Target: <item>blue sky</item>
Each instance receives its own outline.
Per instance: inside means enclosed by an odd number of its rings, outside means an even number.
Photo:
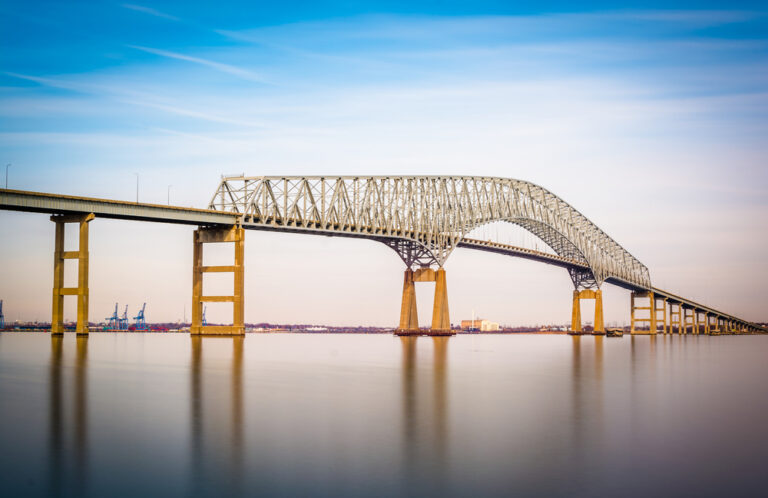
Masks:
[[[767,285],[753,275],[768,272],[765,259],[768,111],[768,10],[758,2],[591,3],[553,2],[293,2],[289,4],[239,2],[53,2],[3,2],[0,13],[0,162],[11,163],[9,187],[133,200],[138,172],[142,201],[166,202],[169,190],[175,204],[205,206],[221,173],[278,174],[477,174],[521,178],[544,185],[578,208],[648,265],[655,283],[752,319],[763,319]],[[271,264],[256,268],[246,291],[255,301],[269,298],[258,282],[268,282],[276,303],[267,310],[248,307],[247,320],[388,324],[396,319],[400,269],[394,253],[370,243],[252,234],[248,244]],[[188,299],[188,237],[184,229],[101,221],[94,228],[94,250],[116,255],[93,274],[95,319],[115,302],[151,301],[156,320],[179,318]],[[483,316],[509,323],[537,323],[568,318],[568,278],[555,268],[456,252],[447,265],[457,284],[450,288],[454,322],[474,308]],[[20,263],[0,270],[0,296],[20,318],[45,317],[50,274],[34,260],[50,261],[51,229],[40,216],[0,213],[0,227],[6,233],[24,229],[29,239],[0,246],[0,260]],[[605,312],[608,320],[625,321],[629,298],[617,290]],[[352,296],[382,294],[376,302],[355,301],[356,313],[342,317],[331,304]],[[314,277],[300,289],[277,276],[295,266]],[[162,292],[142,291],[160,270],[168,272]],[[488,284],[501,267],[513,285]],[[334,278],[339,282],[327,299],[311,306]],[[299,314],[287,304],[298,300],[306,305]],[[148,246],[173,247],[163,256]]]

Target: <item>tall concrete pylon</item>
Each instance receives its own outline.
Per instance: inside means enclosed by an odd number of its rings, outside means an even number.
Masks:
[[[82,215],[55,215],[50,218],[55,224],[55,241],[51,331],[52,335],[61,335],[64,331],[63,319],[64,305],[64,295],[77,295],[77,315],[76,334],[86,336],[89,332],[88,324],[89,308],[89,252],[88,248],[89,236],[89,222],[95,218],[94,213]],[[65,225],[68,223],[79,223],[79,245],[77,251],[64,251]],[[73,288],[64,287],[64,263],[65,259],[78,259],[78,286]]]
[[[399,335],[422,335],[418,324],[418,319],[415,290],[415,282],[435,282],[435,289],[431,330],[422,334],[425,335],[454,335],[451,329],[448,302],[446,272],[442,267],[435,270],[428,268],[420,268],[414,271],[409,268],[404,271],[404,283],[399,326],[395,333]]]
[[[193,235],[193,269],[192,322],[190,328],[190,334],[197,335],[245,335],[244,311],[244,229],[235,226],[230,228],[210,228],[202,227],[196,230]],[[203,274],[210,272],[230,272],[234,274],[234,286],[232,296],[206,296],[203,292]],[[233,302],[233,324],[219,326],[202,324],[203,302]],[[234,243],[234,264],[225,266],[203,266],[203,249],[205,243]]]
[[[571,328],[572,332],[578,333],[582,333],[581,316],[581,299],[595,299],[595,314],[593,332],[594,335],[605,335],[605,330],[603,317],[602,292],[600,289],[594,290],[586,289],[581,291],[577,290],[573,290],[573,299],[572,322]]]

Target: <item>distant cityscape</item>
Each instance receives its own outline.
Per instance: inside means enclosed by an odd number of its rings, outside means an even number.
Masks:
[[[137,316],[133,318],[133,324],[128,321],[127,307],[122,316],[118,316],[117,304],[113,314],[103,322],[89,322],[89,331],[95,332],[188,332],[191,324],[185,321],[169,322],[147,323],[144,316],[145,306],[141,308]],[[304,333],[358,333],[363,334],[392,333],[396,327],[350,326],[334,326],[318,324],[277,324],[266,322],[246,323],[246,332],[257,333],[283,332]],[[459,333],[567,333],[570,329],[570,324],[554,324],[515,326],[503,325],[484,318],[473,318],[468,320],[463,320],[457,325],[452,324],[452,329]],[[51,326],[50,322],[40,321],[17,321],[10,323],[5,320],[1,300],[0,303],[0,330],[9,331],[50,331]],[[73,321],[64,323],[66,331],[74,331],[77,324]],[[614,323],[614,328],[629,332],[630,326],[626,324],[616,326]],[[584,332],[592,332],[592,326],[589,322],[584,328]],[[203,318],[205,325],[222,325],[217,323],[206,323],[204,314]],[[757,322],[757,325],[768,326],[768,322]]]
[[[318,324],[261,323],[246,323],[246,332],[260,333],[279,332],[310,333],[359,333],[363,334],[386,333],[392,333],[397,327],[352,326],[334,326]],[[453,325],[452,329],[459,333],[529,333],[533,332],[564,333],[571,329],[568,325],[557,324],[522,326],[502,326],[497,323],[479,319],[474,321],[474,326],[472,320],[463,320],[459,326]],[[89,322],[89,332],[187,332],[191,324],[187,322],[170,322],[148,323],[138,328],[134,323],[124,328],[117,328],[105,322]],[[51,326],[50,322],[32,321],[16,321],[12,323],[6,323],[2,330],[11,331],[49,331]],[[64,322],[65,330],[75,331],[76,322]],[[586,325],[585,330],[590,331],[591,327]],[[217,323],[209,323],[209,325],[220,325]],[[429,327],[423,327],[426,331]]]

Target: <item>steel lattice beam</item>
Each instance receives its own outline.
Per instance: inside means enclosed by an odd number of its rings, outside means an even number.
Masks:
[[[210,203],[209,209],[241,214],[244,226],[358,236],[381,240],[397,250],[408,266],[433,262],[441,267],[452,252],[472,229],[491,222],[503,221],[519,225],[540,238],[560,256],[583,263],[588,270],[570,272],[576,288],[595,288],[610,278],[617,278],[640,288],[651,289],[650,271],[645,266],[578,211],[546,189],[522,180],[482,177],[241,177],[223,177]],[[424,251],[415,251],[414,244],[421,247]]]

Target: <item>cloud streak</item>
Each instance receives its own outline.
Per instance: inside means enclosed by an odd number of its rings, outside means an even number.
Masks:
[[[217,62],[207,59],[187,55],[175,52],[135,45],[127,45],[128,47],[151,54],[167,58],[184,61],[208,67],[220,72],[232,75],[245,80],[258,83],[267,83],[266,79],[252,71],[231,65]]]
[[[150,15],[156,17],[174,21],[180,21],[180,19],[176,17],[159,11],[153,8],[134,4],[121,4],[123,8]]]

